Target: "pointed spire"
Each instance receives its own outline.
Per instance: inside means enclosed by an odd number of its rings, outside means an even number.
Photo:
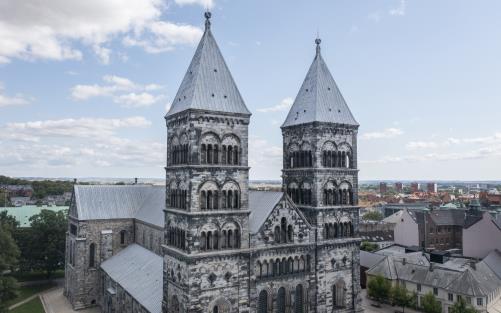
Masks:
[[[315,122],[319,122],[341,124],[355,126],[359,126],[352,114],[320,53],[320,46],[321,40],[318,36],[315,40],[316,48],[316,54],[295,100],[282,127],[285,127]]]
[[[182,82],[174,99],[170,109],[166,116],[169,116],[190,109],[207,110],[217,112],[235,113],[249,115],[250,113],[245,104],[235,83],[210,29],[210,24],[211,12],[207,10],[204,14],[205,20],[205,30]]]
[[[204,14],[205,20],[206,18],[205,23],[205,29],[206,31],[210,29],[211,21],[210,23],[211,13],[208,9]]]

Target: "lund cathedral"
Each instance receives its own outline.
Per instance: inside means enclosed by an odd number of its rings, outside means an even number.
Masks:
[[[362,312],[360,290],[358,220],[357,124],[320,53],[320,39],[316,39],[316,54],[282,128],[283,140],[282,192],[249,190],[248,143],[248,127],[251,115],[244,102],[212,34],[210,16],[207,11],[204,33],[169,111],[166,116],[167,142],[166,186],[134,185],[75,185],[70,209],[66,246],[65,279],[64,292],[74,309],[97,306],[105,313],[121,312],[142,313],[298,313]]]

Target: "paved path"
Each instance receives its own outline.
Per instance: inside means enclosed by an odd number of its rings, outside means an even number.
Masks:
[[[58,287],[60,288],[53,289],[46,292],[42,293],[40,297],[46,313],[100,313],[100,309],[96,308],[75,311],[72,309],[70,304],[66,297],[63,294],[63,287]]]

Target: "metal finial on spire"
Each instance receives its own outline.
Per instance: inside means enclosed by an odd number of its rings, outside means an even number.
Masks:
[[[317,37],[315,40],[316,48],[316,54],[319,55],[320,53],[320,49],[321,39]]]
[[[205,24],[205,28],[208,29],[210,28],[211,22],[210,24],[211,13],[208,9],[204,14],[204,16],[206,19]]]

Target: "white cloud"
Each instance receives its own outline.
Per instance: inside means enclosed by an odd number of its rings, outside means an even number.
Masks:
[[[143,48],[147,53],[158,53],[173,50],[176,45],[191,45],[195,43],[200,39],[202,32],[199,28],[189,25],[181,25],[163,21],[157,21],[152,23],[147,27],[148,34],[141,36],[134,35],[125,37],[122,43],[126,46],[135,46]]]
[[[404,16],[406,13],[406,0],[400,0],[399,5],[398,7],[394,8],[389,10],[389,14],[393,16]]]
[[[186,5],[199,5],[206,9],[209,9],[213,7],[214,5],[214,1],[212,0],[175,0],[175,3],[181,6]]]
[[[56,120],[48,120],[27,122],[9,123],[0,131],[0,138],[13,140],[34,141],[39,141],[41,137],[63,137],[86,138],[96,137],[103,138],[114,135],[116,131],[121,128],[142,128],[150,126],[151,122],[143,117],[139,116],[112,119],[100,118],[81,118],[75,119],[71,118]],[[8,134],[8,136],[4,136],[1,134]]]
[[[146,92],[140,93],[131,93],[118,96],[114,98],[114,102],[122,104],[126,107],[144,107],[149,106],[157,102],[163,98],[163,95],[155,96]]]
[[[157,95],[150,93],[156,91],[163,89],[163,86],[156,84],[151,84],[143,85],[135,83],[126,78],[113,75],[105,75],[102,80],[108,84],[102,85],[95,84],[91,85],[77,85],[71,88],[71,95],[74,100],[86,100],[95,97],[112,97],[114,102],[121,104],[125,107],[143,107],[153,105],[165,97],[161,94]]]
[[[409,149],[426,149],[435,148],[439,147],[439,144],[437,142],[429,141],[412,141],[408,143],[407,142],[406,148]]]
[[[27,0],[19,1],[10,0],[0,3],[0,63],[8,63],[14,58],[29,60],[43,59],[56,60],[79,60],[83,58],[82,46],[91,48],[102,63],[109,63],[113,51],[105,46],[110,41],[127,37],[133,42],[141,42],[145,48],[151,45],[161,51],[172,50],[177,44],[194,44],[196,40],[196,35],[201,33],[200,29],[187,25],[180,25],[160,20],[162,14],[168,7],[165,0],[105,0],[68,1],[52,0]]]
[[[403,134],[404,133],[401,129],[395,128],[388,128],[384,130],[379,132],[373,132],[362,134],[361,138],[364,139],[370,140],[371,139],[381,139],[392,138]]]
[[[263,108],[256,110],[259,112],[267,113],[268,112],[275,112],[289,110],[293,103],[293,99],[289,97],[288,97],[286,98],[285,98],[278,104],[274,106],[270,107]]]
[[[26,97],[25,96],[20,94],[13,96],[7,96],[4,92],[6,91],[5,90],[2,83],[0,81],[0,109],[1,107],[12,106],[16,106],[29,104],[32,101]]]

